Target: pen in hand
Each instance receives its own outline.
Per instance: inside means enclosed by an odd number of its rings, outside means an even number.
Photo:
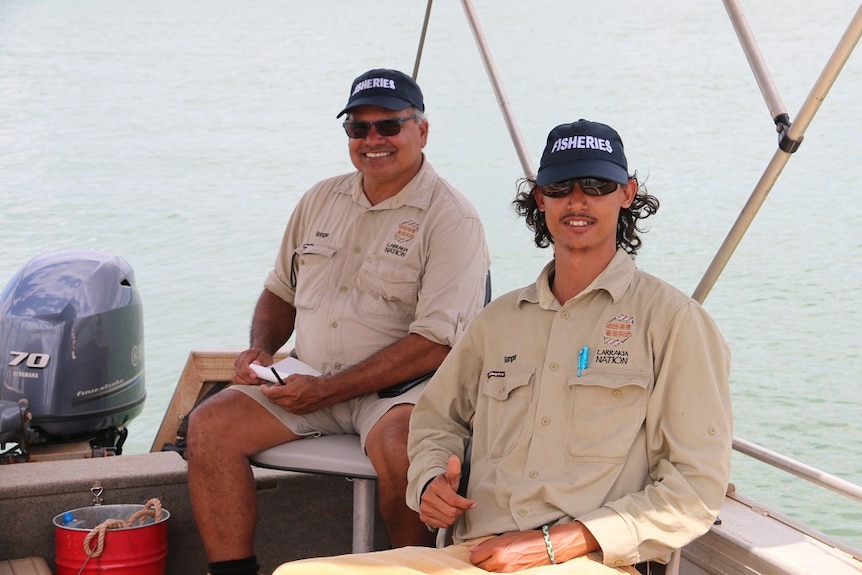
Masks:
[[[284,381],[282,379],[277,371],[274,367],[270,368],[277,380],[279,385],[285,385]]]

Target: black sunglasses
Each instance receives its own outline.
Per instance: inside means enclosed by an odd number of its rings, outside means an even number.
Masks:
[[[379,135],[386,137],[396,136],[401,132],[402,124],[410,120],[416,119],[415,114],[404,118],[395,118],[380,120],[372,122],[362,121],[346,121],[342,124],[348,137],[354,139],[363,139],[368,136],[372,127],[376,129]]]
[[[609,194],[614,192],[620,184],[618,182],[589,177],[582,178],[574,178],[538,187],[542,194],[548,197],[555,198],[561,198],[566,196],[572,192],[576,183],[578,184],[585,194],[592,196],[600,196]]]

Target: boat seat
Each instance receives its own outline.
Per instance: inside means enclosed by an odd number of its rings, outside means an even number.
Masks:
[[[250,460],[253,465],[266,468],[299,472],[343,476],[353,481],[353,522],[352,553],[360,553],[374,550],[375,499],[377,474],[369,459],[361,448],[359,435],[339,435],[315,437],[284,443],[265,450],[251,457]]]

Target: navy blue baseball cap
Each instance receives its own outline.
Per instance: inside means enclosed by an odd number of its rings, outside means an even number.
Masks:
[[[346,106],[336,117],[340,117],[355,107],[365,105],[376,106],[391,110],[402,110],[408,107],[412,106],[424,112],[424,102],[421,90],[415,81],[409,76],[399,71],[390,69],[373,69],[359,76],[353,81],[349,98]]]
[[[625,185],[629,180],[627,164],[622,141],[618,133],[612,128],[604,124],[581,119],[576,122],[558,125],[549,133],[536,179],[538,185],[542,186],[574,178],[591,177],[613,181]]]

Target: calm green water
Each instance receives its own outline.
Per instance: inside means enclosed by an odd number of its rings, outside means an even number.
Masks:
[[[127,452],[147,452],[190,350],[244,348],[252,309],[295,200],[313,181],[351,169],[341,128],[335,116],[346,100],[350,80],[367,68],[383,66],[412,71],[425,3],[418,0],[380,0],[362,5],[346,0],[311,2],[208,0],[129,2],[101,0],[0,0],[0,285],[38,252],[87,247],[125,256],[134,267],[145,308],[148,401],[144,414],[133,422]],[[607,122],[621,131],[631,164],[663,204],[646,237],[638,265],[691,293],[774,152],[777,143],[772,121],[720,2],[621,2],[477,0],[476,5],[520,129],[536,164],[549,128],[582,117]],[[706,304],[734,349],[733,388],[737,435],[857,483],[862,483],[862,329],[862,210],[860,206],[862,55],[853,55]],[[492,252],[495,294],[531,282],[550,254],[533,248],[529,234],[508,207],[520,168],[459,3],[437,0],[419,76],[432,125],[427,154],[438,170],[473,199],[484,218]],[[858,6],[852,1],[760,0],[744,7],[789,114],[794,117]],[[862,507],[736,456],[733,480],[738,490],[862,548]]]

